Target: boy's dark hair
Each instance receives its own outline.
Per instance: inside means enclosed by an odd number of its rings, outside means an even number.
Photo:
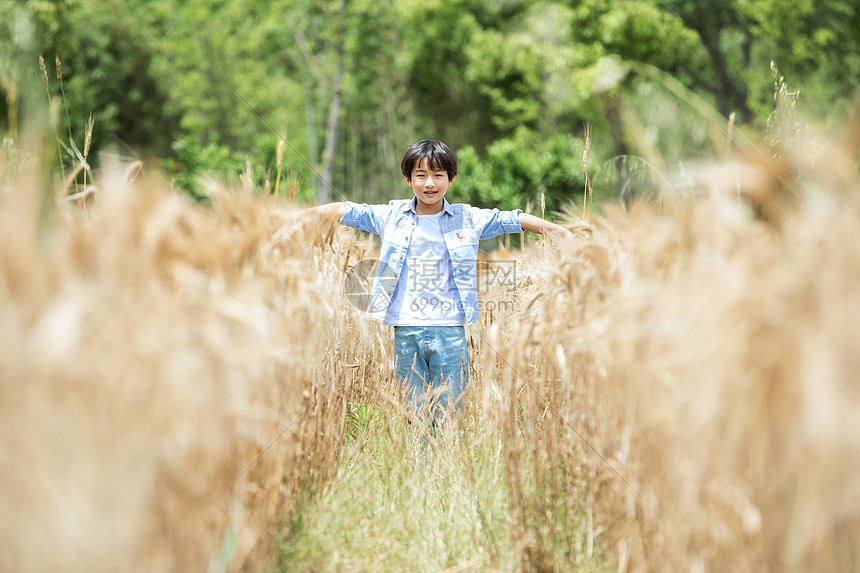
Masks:
[[[420,164],[425,157],[428,161],[428,165],[431,170],[443,170],[447,172],[449,180],[454,178],[457,173],[457,160],[455,155],[443,142],[434,140],[423,140],[413,144],[406,153],[401,162],[401,170],[404,176],[411,180],[412,172],[415,166]]]

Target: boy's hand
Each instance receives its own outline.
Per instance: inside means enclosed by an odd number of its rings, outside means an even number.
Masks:
[[[552,233],[559,236],[566,240],[575,238],[572,232],[564,227],[529,214],[521,212],[518,216],[519,222],[524,230],[543,235]]]
[[[283,216],[284,224],[275,234],[273,238],[276,242],[288,240],[290,236],[312,217],[325,218],[329,217],[334,218],[341,219],[346,211],[346,206],[341,202],[336,202],[303,209],[287,213]]]
[[[330,203],[297,211],[295,215],[314,214],[325,217],[326,216],[337,217],[338,219],[342,218],[345,213],[346,209],[345,205],[341,202],[333,202]]]

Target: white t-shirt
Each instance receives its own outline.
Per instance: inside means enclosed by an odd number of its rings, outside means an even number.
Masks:
[[[406,326],[424,325],[431,326],[462,326],[465,322],[465,314],[454,282],[452,265],[440,226],[440,219],[443,212],[430,215],[418,215],[403,267],[399,277],[384,321],[385,325]]]

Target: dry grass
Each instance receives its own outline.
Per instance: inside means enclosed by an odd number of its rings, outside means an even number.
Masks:
[[[565,467],[603,535],[603,544],[625,570],[707,570],[760,571],[860,570],[860,490],[852,476],[860,465],[860,391],[856,383],[860,354],[855,332],[860,319],[860,294],[856,287],[860,269],[860,188],[856,176],[857,148],[830,145],[817,157],[809,149],[781,149],[783,160],[749,157],[715,170],[702,170],[702,183],[711,193],[665,206],[662,214],[642,203],[593,221],[589,240],[562,251],[552,267],[528,276],[549,275],[520,288],[520,313],[496,318],[483,336],[492,349],[484,383],[483,416],[503,436],[515,462],[527,455],[550,491],[557,491],[549,467]],[[523,534],[559,508],[525,491],[516,514]],[[553,542],[536,537],[535,554],[551,554]],[[738,204],[737,184],[760,218]],[[507,474],[517,476],[514,463]]]
[[[860,570],[860,489],[852,475],[860,463],[860,392],[855,380],[860,358],[854,330],[860,321],[860,207],[855,145],[823,148],[783,150],[779,159],[745,155],[702,174],[700,195],[655,207],[643,203],[586,220],[570,215],[579,241],[518,252],[518,291],[490,290],[484,300],[516,299],[516,308],[487,312],[472,330],[474,360],[465,416],[437,441],[404,424],[402,401],[391,376],[388,333],[347,305],[341,287],[344,271],[371,252],[371,245],[333,222],[292,221],[276,200],[214,186],[209,207],[192,206],[156,181],[100,175],[85,218],[74,204],[40,202],[39,184],[31,171],[6,186],[0,196],[0,471],[0,569],[17,571],[260,570],[279,558],[282,569],[297,570],[594,570],[712,570],[757,571]],[[350,410],[365,411],[360,432]]]
[[[4,445],[0,458],[1,569],[18,571],[183,570],[221,569],[219,560],[234,568],[270,559],[275,528],[301,485],[322,483],[331,464],[342,411],[331,383],[340,375],[331,364],[354,343],[351,339],[334,346],[337,313],[329,293],[342,273],[331,256],[333,228],[318,229],[299,242],[274,239],[285,211],[270,201],[224,189],[213,196],[211,207],[194,207],[157,182],[132,184],[104,176],[89,217],[59,199],[48,224],[33,173],[26,173],[0,195],[0,381],[0,432]],[[280,440],[272,441],[307,407],[307,411]],[[271,443],[271,448],[243,474],[249,464]]]

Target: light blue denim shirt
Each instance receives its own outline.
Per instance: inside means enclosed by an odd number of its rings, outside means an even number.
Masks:
[[[477,278],[477,256],[480,240],[494,237],[504,233],[524,232],[517,217],[522,210],[502,211],[495,209],[483,209],[464,204],[451,204],[443,198],[443,215],[439,222],[452,265],[453,278],[465,315],[466,325],[478,319]],[[416,223],[415,198],[409,200],[392,200],[386,205],[370,205],[344,201],[346,211],[339,223],[380,235],[382,242],[379,259],[373,273],[373,279],[367,312],[374,318],[383,320],[392,298],[397,280],[403,268],[405,258]]]

